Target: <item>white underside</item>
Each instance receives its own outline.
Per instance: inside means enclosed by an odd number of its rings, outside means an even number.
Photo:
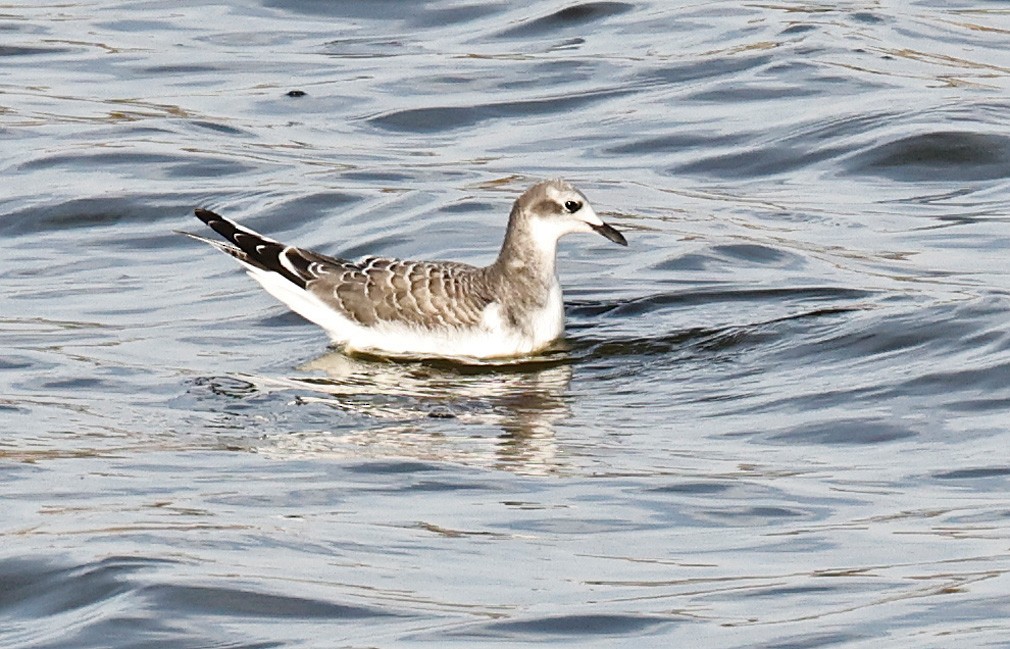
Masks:
[[[529,335],[508,326],[499,315],[499,305],[493,302],[484,310],[482,324],[473,327],[428,329],[394,324],[364,326],[349,320],[322,300],[275,273],[243,264],[249,273],[268,292],[301,316],[323,328],[334,343],[343,347],[346,351],[373,353],[385,355],[486,359],[524,356],[543,349],[563,334],[564,320],[562,290],[555,279],[545,307],[533,315]]]

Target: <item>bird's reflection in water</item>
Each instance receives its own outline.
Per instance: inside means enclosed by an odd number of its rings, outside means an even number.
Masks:
[[[358,426],[353,430],[291,434],[270,440],[270,451],[285,454],[321,454],[390,459],[394,458],[452,462],[494,468],[527,474],[550,474],[564,471],[564,455],[558,452],[554,426],[569,415],[565,399],[572,373],[567,357],[555,356],[506,365],[462,365],[429,361],[401,362],[352,357],[332,351],[299,367],[310,376],[281,379],[254,379],[260,389],[297,389],[300,404],[324,405],[384,424]],[[501,429],[498,435],[481,434],[481,425]]]

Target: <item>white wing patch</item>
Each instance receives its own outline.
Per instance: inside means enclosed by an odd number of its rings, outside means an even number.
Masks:
[[[287,245],[278,256],[279,261],[283,267],[289,271],[293,275],[297,277],[301,275],[301,273],[291,262],[288,253],[297,249]]]

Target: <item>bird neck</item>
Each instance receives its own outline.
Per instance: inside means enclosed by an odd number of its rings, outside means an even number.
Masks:
[[[514,212],[510,218],[504,241],[496,261],[488,268],[498,276],[509,277],[512,282],[519,280],[530,283],[532,288],[536,286],[547,288],[557,282],[556,273],[556,260],[557,240],[553,238],[538,237],[530,226],[530,222]]]

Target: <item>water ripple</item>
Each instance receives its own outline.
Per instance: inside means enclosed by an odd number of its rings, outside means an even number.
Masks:
[[[237,647],[556,643],[775,647],[862,646],[883,637],[896,646],[1001,645],[1008,636],[1007,410],[1010,405],[1009,273],[1006,11],[994,4],[846,3],[432,2],[267,0],[251,3],[6,3],[0,50],[4,190],[0,198],[0,417],[3,421],[0,609],[5,647]],[[192,208],[208,206],[285,241],[337,255],[377,254],[485,263],[495,257],[514,197],[536,179],[558,175],[576,182],[603,216],[631,234],[625,250],[588,235],[565,239],[558,256],[569,321],[566,338],[546,354],[514,363],[471,365],[347,356],[328,349],[326,336],[270,299],[229,259],[172,231],[198,228]]]
[[[556,37],[559,31],[571,28],[582,27],[608,18],[626,13],[634,9],[634,5],[618,2],[583,2],[565,7],[548,15],[526,20],[497,34],[499,38],[506,39],[551,36]]]
[[[915,182],[934,179],[939,174],[950,180],[983,180],[1010,177],[1010,137],[997,134],[986,134],[974,132],[940,131],[914,135],[877,145],[847,160],[847,167],[850,173],[883,175],[896,180],[907,182]]]

